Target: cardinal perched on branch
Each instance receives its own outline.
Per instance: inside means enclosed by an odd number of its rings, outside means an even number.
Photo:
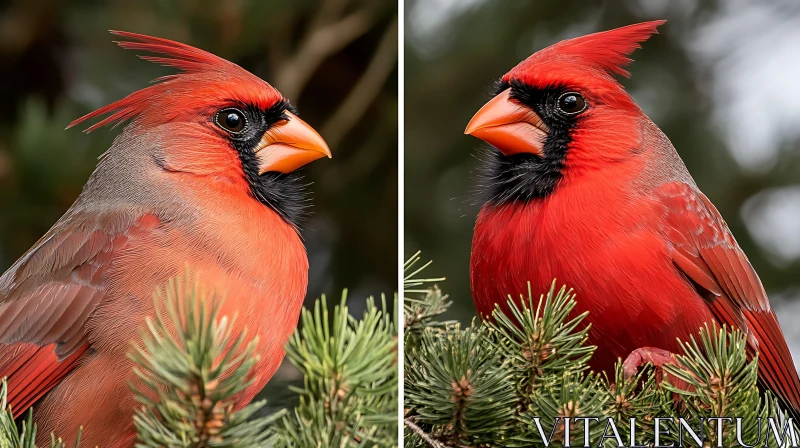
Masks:
[[[679,352],[678,338],[687,340],[709,321],[746,331],[750,356],[759,355],[759,382],[778,396],[787,409],[797,417],[800,410],[800,382],[779,325],[761,283],[718,211],[697,187],[669,140],[633,101],[613,75],[630,75],[623,67],[632,61],[627,57],[664,22],[656,20],[564,41],[533,54],[501,78],[494,97],[474,117],[465,131],[495,146],[483,170],[486,198],[475,227],[471,258],[471,287],[478,312],[488,316],[497,302],[502,305],[507,294],[526,293],[529,280],[534,291],[546,291],[554,278],[574,288],[578,295],[577,314],[589,310],[590,342],[598,347],[591,361],[596,370],[611,371],[617,359],[661,360],[663,351]]]
[[[245,406],[273,375],[284,355],[283,345],[294,330],[307,286],[308,260],[296,226],[307,204],[302,181],[295,169],[331,153],[322,138],[296,115],[290,103],[272,86],[236,65],[204,51],[177,42],[125,32],[113,32],[129,41],[118,42],[122,48],[158,54],[141,58],[180,69],[180,73],[160,78],[159,82],[72,122],[71,127],[93,118],[104,117],[86,131],[131,120],[100,161],[77,201],[41,240],[0,277],[0,377],[9,377],[9,404],[17,416],[37,401],[40,444],[53,432],[68,441],[84,426],[82,441],[86,446],[127,447],[134,445],[133,412],[136,403],[127,383],[136,379],[126,355],[146,316],[151,315],[153,290],[188,268],[211,287],[227,294],[220,315],[239,313],[232,333],[239,334],[247,326],[249,338],[260,337],[254,382],[236,399],[239,407]]]

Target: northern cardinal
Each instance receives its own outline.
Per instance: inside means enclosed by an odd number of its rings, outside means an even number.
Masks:
[[[598,347],[590,362],[595,371],[611,371],[618,358],[657,359],[662,352],[681,353],[677,338],[686,341],[707,323],[723,324],[747,333],[749,356],[758,353],[760,385],[774,392],[795,417],[800,409],[800,383],[787,345],[760,280],[717,210],[697,186],[669,140],[635,103],[613,76],[630,74],[623,67],[632,61],[627,57],[664,22],[655,20],[563,41],[535,53],[502,77],[494,97],[473,117],[465,132],[488,142],[495,148],[482,172],[488,195],[475,224],[470,266],[471,288],[478,313],[489,316],[497,303],[504,307],[507,295],[527,293],[527,281],[534,291],[546,291],[554,279],[573,288],[578,293],[576,312],[589,311],[590,342]],[[643,348],[653,353],[635,353]]]
[[[127,383],[136,380],[126,354],[137,337],[146,316],[153,315],[152,293],[170,279],[188,270],[196,274],[206,290],[226,295],[221,314],[238,314],[234,335],[247,328],[249,337],[258,336],[260,360],[254,368],[254,382],[237,397],[236,408],[244,407],[272,376],[284,356],[283,345],[295,327],[307,286],[308,260],[296,225],[306,203],[302,182],[296,169],[315,159],[332,155],[321,136],[294,114],[292,106],[274,87],[238,66],[209,53],[178,42],[126,32],[112,32],[128,40],[117,43],[123,48],[158,54],[141,58],[182,71],[72,122],[70,127],[94,118],[104,117],[86,131],[131,120],[101,159],[76,202],[54,226],[0,278],[0,377],[8,376],[10,406],[18,416],[35,402],[41,445],[49,439],[51,431],[71,443],[82,425],[84,446],[129,447],[134,445],[133,412],[137,405]]]

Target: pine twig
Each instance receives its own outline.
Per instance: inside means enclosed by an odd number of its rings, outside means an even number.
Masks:
[[[404,421],[405,425],[421,438],[433,448],[451,448],[446,445],[438,441],[428,434],[419,426],[415,423],[412,417],[407,417]]]
[[[404,336],[407,343],[413,338],[418,337],[424,327],[445,327],[455,322],[449,321],[439,322],[434,319],[445,313],[452,303],[447,295],[443,294],[435,283],[445,281],[445,278],[419,278],[420,274],[431,265],[433,261],[429,261],[419,266],[421,259],[419,250],[404,263],[404,291],[405,295],[403,304],[404,308]]]
[[[18,427],[11,409],[8,406],[8,389],[7,378],[3,376],[0,388],[0,448],[38,448],[35,444],[37,436],[37,426],[33,419],[33,407],[29,408],[27,415],[20,423]],[[62,439],[57,437],[51,432],[49,448],[67,448]],[[76,448],[80,445],[81,435],[83,428],[80,428],[75,440],[74,448]]]
[[[414,320],[413,328],[407,329],[405,349],[405,425],[411,441],[407,448],[423,442],[434,448],[443,447],[441,440],[453,446],[516,448],[567,444],[564,418],[593,417],[598,423],[573,429],[569,441],[588,446],[611,446],[603,428],[613,419],[620,434],[631,435],[636,446],[652,445],[656,431],[654,417],[683,418],[704,434],[705,446],[738,446],[737,438],[761,446],[767,442],[765,424],[769,418],[783,428],[790,424],[772,393],[759,391],[757,373],[758,356],[748,357],[746,334],[710,325],[681,343],[681,353],[674,353],[677,363],[656,368],[648,364],[640,367],[634,376],[626,375],[621,360],[610,377],[591,371],[588,364],[595,348],[587,343],[591,328],[581,322],[587,315],[574,312],[579,300],[567,288],[556,289],[555,284],[536,301],[531,291],[495,309],[490,319],[462,328],[460,324],[441,325],[429,317]],[[420,288],[411,294],[414,309],[435,309],[442,294],[429,294],[431,289]],[[427,264],[416,270],[420,255],[416,253],[406,265],[406,292],[426,283],[414,279]],[[661,446],[678,445],[679,428],[673,419],[658,431]],[[741,429],[711,420],[719,415],[740,417]],[[769,440],[769,448],[786,443]]]
[[[396,325],[389,311],[384,297],[379,308],[371,297],[362,318],[358,320],[349,314],[345,294],[330,316],[325,296],[315,304],[313,310],[305,309],[301,315],[301,326],[290,339],[286,346],[287,358],[298,368],[305,378],[305,389],[295,389],[300,395],[300,405],[291,413],[284,417],[278,432],[282,447],[386,447],[395,446],[397,430],[397,336]]]
[[[204,447],[254,447],[275,442],[271,425],[283,416],[283,412],[256,419],[249,419],[264,405],[264,401],[253,403],[238,411],[234,411],[233,397],[252,383],[249,374],[259,357],[255,354],[257,338],[245,344],[245,332],[236,335],[232,333],[234,317],[220,316],[220,300],[214,295],[208,296],[201,291],[199,280],[188,273],[184,276],[171,280],[166,288],[154,295],[155,318],[147,318],[141,344],[133,344],[128,357],[136,363],[134,370],[140,383],[132,387],[135,397],[143,406],[135,412],[134,421],[140,446],[161,446],[169,448]]]

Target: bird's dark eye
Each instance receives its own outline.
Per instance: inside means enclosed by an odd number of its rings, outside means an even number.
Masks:
[[[587,105],[583,97],[578,92],[567,92],[558,97],[557,106],[559,111],[567,115],[575,115],[582,112],[586,109]]]
[[[246,127],[246,119],[244,113],[237,109],[230,109],[224,109],[216,113],[215,120],[216,124],[225,130],[232,133],[239,133]]]

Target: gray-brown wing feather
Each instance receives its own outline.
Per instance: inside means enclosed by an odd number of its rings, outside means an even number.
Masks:
[[[141,216],[129,213],[109,213],[101,215],[84,213],[72,213],[63,218],[0,278],[0,344],[11,344],[19,342],[28,342],[40,345],[57,344],[57,353],[60,358],[65,357],[85,342],[85,324],[91,313],[104,298],[107,287],[106,271],[115,252],[126,244],[132,231],[137,232],[143,226],[152,226],[153,220],[142,220]]]

